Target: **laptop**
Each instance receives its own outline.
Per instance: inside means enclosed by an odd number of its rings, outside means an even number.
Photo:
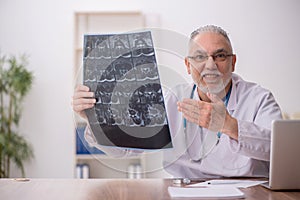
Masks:
[[[275,120],[272,122],[271,143],[270,161],[269,182],[262,185],[272,190],[287,190],[300,189],[300,120]]]

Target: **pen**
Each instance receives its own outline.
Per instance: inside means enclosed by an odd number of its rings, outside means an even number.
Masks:
[[[222,184],[226,185],[230,185],[234,184],[241,183],[240,181],[227,181],[229,182],[223,181],[219,181],[221,182],[215,181],[208,181],[207,184],[210,185],[224,185]]]
[[[28,178],[16,178],[12,179],[12,180],[20,182],[25,182],[31,180]]]

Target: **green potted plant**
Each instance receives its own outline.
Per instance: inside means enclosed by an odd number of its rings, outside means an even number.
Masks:
[[[22,101],[31,88],[33,79],[33,74],[24,67],[28,64],[25,55],[18,59],[14,56],[8,58],[0,55],[0,178],[6,178],[10,176],[10,170],[12,162],[20,169],[23,177],[25,177],[25,172],[23,163],[33,157],[33,151],[31,145],[27,142],[23,136],[18,133],[19,122],[21,117],[22,105]]]

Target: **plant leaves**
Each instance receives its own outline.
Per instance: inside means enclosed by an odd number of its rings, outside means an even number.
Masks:
[[[4,56],[0,56],[0,177],[9,177],[9,171],[10,161],[13,161],[20,170],[21,170],[23,177],[25,174],[23,162],[32,158],[33,158],[33,150],[30,144],[23,137],[18,134],[18,125],[21,117],[22,105],[22,101],[25,96],[31,88],[33,80],[33,74],[26,69],[27,62],[27,58],[23,55],[20,60],[13,56],[8,59]]]

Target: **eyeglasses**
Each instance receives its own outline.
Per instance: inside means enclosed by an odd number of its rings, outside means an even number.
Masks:
[[[199,63],[207,61],[209,57],[212,57],[215,62],[222,62],[226,60],[228,58],[226,57],[234,56],[234,54],[216,53],[218,54],[207,56],[209,55],[203,55],[201,54],[193,56],[186,56],[189,58],[194,60],[194,61]]]

